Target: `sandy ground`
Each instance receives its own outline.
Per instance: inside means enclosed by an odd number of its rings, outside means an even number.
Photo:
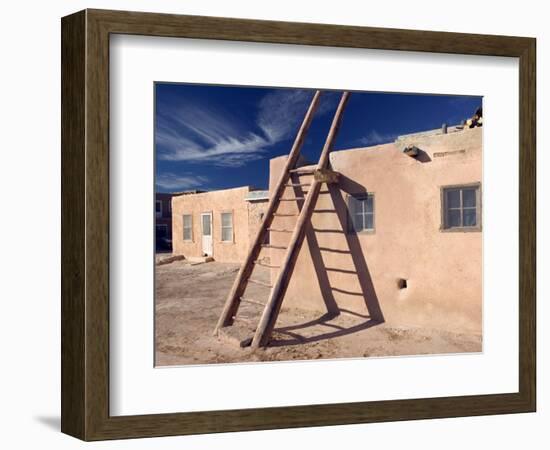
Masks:
[[[156,366],[219,363],[340,358],[474,352],[481,352],[481,336],[460,334],[425,329],[396,327],[375,323],[365,315],[344,311],[336,317],[326,317],[323,313],[296,309],[282,308],[269,348],[253,351],[250,347],[240,348],[237,340],[213,336],[213,331],[226,297],[238,270],[238,265],[214,262],[192,265],[184,261],[178,261],[156,267]],[[261,312],[261,306],[242,303],[239,313],[245,323],[256,324]],[[267,299],[268,288],[251,284],[246,297]],[[268,270],[256,271],[253,278],[269,281]]]

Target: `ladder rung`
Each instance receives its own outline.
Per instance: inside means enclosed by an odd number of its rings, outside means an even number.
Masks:
[[[262,244],[262,247],[265,248],[282,249],[286,249],[287,247],[282,246],[278,246],[270,244]]]
[[[345,232],[341,229],[323,229],[315,228],[312,230],[316,233],[343,233]]]
[[[275,213],[274,212],[273,216],[286,217],[297,216],[297,214],[293,213],[289,214]]]
[[[293,230],[280,229],[268,228],[267,227],[267,231],[274,232],[288,233],[292,233]]]
[[[365,295],[361,292],[349,291],[349,290],[333,287],[332,286],[331,290],[337,292],[353,296],[363,296]]]
[[[287,183],[286,186],[293,187],[297,187],[308,186],[312,185],[309,183]]]
[[[268,264],[263,262],[260,260],[255,260],[254,263],[263,267],[274,268],[280,268],[280,266]]]
[[[325,267],[325,270],[329,272],[336,272],[348,274],[357,274],[357,271],[354,270],[344,269],[334,267]]]
[[[348,254],[352,252],[348,250],[325,247],[318,247],[319,250],[322,251],[338,253],[343,254]]]
[[[259,285],[271,288],[272,286],[269,284],[262,281],[250,278],[249,278],[248,282]]]
[[[296,169],[292,169],[291,168],[290,173],[294,173],[298,175],[313,175],[315,171],[315,169],[302,169],[298,168]]]
[[[264,305],[266,304],[259,301],[256,300],[243,297],[240,297],[241,302],[249,303],[258,305],[262,306],[266,306]]]
[[[303,200],[306,198],[304,197],[297,197],[293,198],[282,198],[278,200],[280,201],[294,201]]]

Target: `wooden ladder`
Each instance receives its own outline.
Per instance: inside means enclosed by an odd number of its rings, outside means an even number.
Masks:
[[[238,273],[223,309],[216,327],[215,334],[223,327],[231,326],[235,320],[241,301],[261,304],[264,308],[251,343],[254,348],[267,345],[274,327],[307,230],[322,184],[337,181],[337,175],[329,169],[329,155],[338,131],[346,104],[349,97],[349,92],[343,92],[317,165],[315,169],[296,168],[301,148],[319,102],[321,91],[317,91],[314,96],[299,130],[285,165],[270,198],[264,218],[246,258]],[[290,214],[278,214],[277,211],[281,201],[291,201],[304,202],[297,216],[297,220],[293,230],[284,230],[271,227],[278,216],[286,216]],[[250,278],[256,264],[280,269],[273,286]],[[249,283],[256,283],[271,288],[268,301],[264,304],[255,300],[245,299],[243,295]],[[271,248],[286,251],[280,267],[265,263],[258,257],[263,248]],[[269,232],[279,232],[292,233],[287,247],[264,244],[266,237]],[[288,199],[283,197],[286,187],[308,186],[307,194],[303,197]],[[294,183],[290,177],[298,178],[305,175],[313,176],[311,183]]]

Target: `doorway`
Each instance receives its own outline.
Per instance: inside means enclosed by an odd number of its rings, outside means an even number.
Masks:
[[[203,255],[212,256],[212,212],[207,212],[205,213],[201,213],[201,219],[202,241],[202,251]]]

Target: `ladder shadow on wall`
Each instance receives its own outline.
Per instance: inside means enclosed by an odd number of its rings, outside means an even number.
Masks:
[[[349,220],[349,212],[342,191],[348,194],[358,194],[367,192],[365,187],[340,174],[340,182],[336,184],[328,184],[328,191],[322,192],[330,195],[334,208],[333,213],[337,215],[340,228],[327,230],[313,228],[311,223],[307,226],[306,239],[312,261],[319,284],[326,310],[320,317],[300,324],[280,327],[275,327],[273,336],[269,346],[274,347],[281,346],[296,345],[324,340],[356,333],[380,324],[384,322],[384,318],[368,266],[357,233],[348,227]],[[333,252],[345,254],[349,254],[355,270],[350,270],[327,267],[322,256],[324,252]],[[328,271],[342,272],[356,275],[360,291],[347,290],[331,283]],[[363,298],[366,314],[339,307],[333,292],[344,294]],[[320,246],[317,237],[317,233],[337,233],[343,237],[346,244],[346,249],[334,249]],[[348,327],[343,327],[336,323],[330,323],[341,313],[346,313],[362,320],[359,323]],[[298,331],[319,326],[331,328],[329,332],[305,336]],[[301,187],[294,187],[297,199],[305,196]],[[303,200],[297,206],[301,210]]]

